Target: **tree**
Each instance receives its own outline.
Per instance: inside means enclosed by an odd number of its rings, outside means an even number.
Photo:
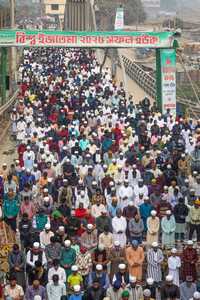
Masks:
[[[97,14],[97,23],[100,30],[113,30],[115,17],[116,13],[116,9],[122,4],[124,8],[124,11],[125,17],[124,17],[126,25],[140,23],[144,21],[146,17],[141,1],[141,0],[109,0],[96,0],[95,3],[98,8]]]

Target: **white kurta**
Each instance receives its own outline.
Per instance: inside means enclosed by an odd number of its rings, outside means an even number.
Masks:
[[[169,275],[172,275],[173,277],[173,283],[178,286],[179,286],[179,271],[181,266],[181,262],[180,257],[176,256],[175,257],[171,256],[168,259],[168,263]]]
[[[130,199],[128,200],[132,200],[133,195],[133,191],[132,187],[128,186],[129,187],[121,186],[118,191],[118,194],[121,199],[125,198],[126,197]]]
[[[26,123],[24,122],[19,121],[17,124],[17,140],[23,140],[25,136]]]
[[[125,247],[126,243],[126,233],[127,223],[126,218],[122,216],[119,219],[117,216],[112,219],[113,237],[114,241],[119,241],[122,248]]]

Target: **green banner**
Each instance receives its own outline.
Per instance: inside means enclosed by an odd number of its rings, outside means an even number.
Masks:
[[[160,56],[161,62],[161,90],[162,108],[162,112],[165,113],[169,108],[171,112],[171,113],[175,115],[176,113],[176,53],[174,49],[161,49],[161,58]]]
[[[15,46],[20,47],[73,47],[89,47],[96,48],[94,47],[111,48],[130,48],[134,47],[139,48],[145,47],[150,48],[169,48],[173,46],[173,32],[123,32],[119,31],[107,32],[73,32],[51,31],[41,30],[43,31],[21,30],[0,30],[0,46],[3,47]]]

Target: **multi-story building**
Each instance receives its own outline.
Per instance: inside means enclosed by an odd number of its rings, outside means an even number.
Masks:
[[[42,0],[43,8],[44,15],[50,16],[58,18],[60,22],[63,22],[64,19],[65,7],[66,0]]]

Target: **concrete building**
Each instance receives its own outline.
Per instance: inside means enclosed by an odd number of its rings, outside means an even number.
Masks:
[[[63,22],[64,19],[65,7],[66,0],[42,0],[43,7],[43,11],[44,15],[49,16],[51,16],[59,19],[60,22]]]

